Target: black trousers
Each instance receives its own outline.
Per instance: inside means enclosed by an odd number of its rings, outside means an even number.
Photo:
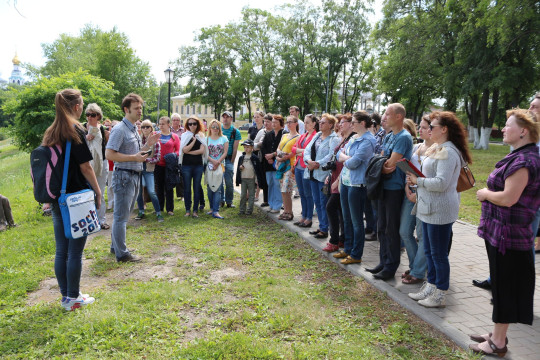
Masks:
[[[154,171],[155,189],[160,205],[161,210],[166,209],[167,212],[171,212],[174,211],[174,189],[166,190],[165,187],[165,174],[166,168],[162,166],[156,165]],[[166,201],[166,207],[164,206]]]
[[[378,236],[380,243],[380,264],[383,265],[383,271],[394,275],[400,264],[401,250],[401,240],[399,232],[401,207],[404,196],[404,190],[388,190],[384,189],[382,197],[378,201]]]
[[[329,223],[329,228],[330,238],[329,242],[334,245],[338,245],[339,241],[344,242],[344,236],[345,232],[341,208],[340,195],[339,193],[332,193],[328,199],[326,206],[327,215]]]

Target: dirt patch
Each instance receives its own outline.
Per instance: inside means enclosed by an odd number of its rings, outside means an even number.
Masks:
[[[129,277],[138,281],[148,281],[154,279],[168,279],[173,282],[179,281],[180,279],[175,272],[175,268],[181,263],[186,263],[192,266],[199,266],[197,258],[189,257],[182,253],[179,247],[170,247],[165,249],[145,260],[141,265],[136,268],[132,268],[130,272],[123,273],[124,275]]]
[[[217,270],[211,273],[209,280],[213,282],[214,283],[222,283],[231,278],[238,277],[245,275],[247,273],[244,271],[239,270],[232,268],[227,268],[223,269]]]
[[[28,306],[32,306],[42,302],[49,303],[60,300],[61,296],[59,287],[56,278],[49,278],[41,281],[39,288],[35,291],[28,294],[27,303]],[[92,259],[83,259],[83,267],[80,286],[82,292],[91,294],[95,290],[101,288],[106,285],[107,279],[103,277],[90,276],[90,268],[93,261]]]
[[[119,274],[137,281],[149,281],[153,279],[167,279],[172,282],[177,282],[182,279],[176,274],[175,269],[181,264],[187,264],[188,266],[197,267],[201,266],[198,259],[193,257],[189,257],[182,253],[180,247],[168,247],[153,255],[149,258],[144,258],[142,262],[134,267],[122,267],[116,270],[110,272],[104,277],[91,275],[91,268],[93,259],[83,259],[83,269],[81,277],[81,292],[91,294],[96,290],[108,286],[108,279],[118,279]],[[49,303],[60,300],[60,292],[56,278],[48,278],[41,282],[39,288],[35,291],[28,294],[27,305],[31,306],[41,303]],[[223,278],[229,275],[222,275]]]

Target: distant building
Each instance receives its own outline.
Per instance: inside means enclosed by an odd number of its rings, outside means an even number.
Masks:
[[[212,106],[199,104],[198,103],[186,104],[186,103],[190,96],[190,93],[186,93],[178,96],[171,97],[171,113],[179,113],[184,121],[187,117],[195,115],[200,119],[204,119],[208,120],[214,118],[214,109]],[[263,110],[263,106],[258,102],[251,102],[251,115],[256,111]],[[248,108],[243,104],[241,108],[236,114],[235,119],[239,119],[243,115],[248,113]],[[228,110],[228,108],[224,110]]]
[[[16,53],[15,56],[12,60],[13,65],[13,69],[10,77],[8,82],[11,84],[24,85],[25,81],[19,68],[20,61]]]

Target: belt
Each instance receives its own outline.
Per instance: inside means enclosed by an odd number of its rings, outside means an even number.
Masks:
[[[127,172],[133,175],[140,175],[141,172],[139,171],[137,171],[129,169],[119,168],[115,168],[115,171],[122,171]]]

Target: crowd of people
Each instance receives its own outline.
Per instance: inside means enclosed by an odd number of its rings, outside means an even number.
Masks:
[[[122,121],[101,123],[103,115],[97,103],[86,106],[87,123],[77,122],[83,110],[82,96],[77,90],[65,90],[56,94],[57,116],[44,137],[43,144],[62,144],[71,138],[77,151],[73,158],[71,191],[90,185],[95,192],[99,218],[103,228],[108,228],[105,218],[105,207],[113,209],[111,251],[119,262],[136,262],[142,259],[126,246],[126,224],[136,203],[138,207],[137,220],[145,218],[146,197],[152,203],[157,221],[164,221],[162,212],[174,216],[174,192],[184,200],[185,215],[197,218],[205,206],[202,178],[204,173],[209,207],[208,215],[221,220],[220,207],[233,208],[233,183],[241,186],[239,214],[252,215],[261,190],[264,198],[260,206],[284,221],[293,221],[299,228],[311,228],[316,215],[319,226],[309,233],[319,239],[329,238],[324,249],[345,265],[362,263],[365,241],[379,241],[379,264],[368,270],[376,278],[384,281],[395,278],[404,246],[410,267],[400,278],[404,284],[424,283],[419,292],[412,292],[408,295],[424,307],[443,307],[450,284],[450,253],[453,224],[458,218],[460,196],[457,187],[462,167],[472,163],[465,128],[453,112],[436,111],[424,116],[418,125],[406,118],[406,108],[399,103],[389,104],[382,116],[361,111],[345,114],[306,114],[302,122],[298,107],[290,107],[288,116],[256,112],[238,160],[241,133],[232,124],[232,114],[226,111],[207,125],[195,116],[188,117],[182,125],[180,114],[159,118],[159,132],[149,120],[140,121],[143,101],[138,94],[128,94],[121,104],[125,115]],[[536,96],[529,110],[509,110],[503,140],[512,147],[512,152],[497,164],[484,189],[478,190],[477,197],[482,203],[482,217],[478,235],[485,239],[490,266],[490,282],[493,293],[494,333],[471,336],[480,343],[471,347],[475,352],[504,354],[507,348],[505,341],[508,324],[513,322],[532,323],[532,301],[534,286],[534,243],[539,217],[540,159],[538,146],[539,134],[540,96]],[[78,291],[84,241],[66,240],[60,228],[61,218],[57,204],[52,204],[57,250],[55,268],[62,296],[62,306],[69,310],[91,303],[94,299]],[[300,198],[301,212],[295,219],[292,205],[295,198]],[[403,160],[419,171],[404,171],[401,167]],[[104,196],[106,186],[109,202],[106,207]],[[515,281],[515,273],[525,274]]]

